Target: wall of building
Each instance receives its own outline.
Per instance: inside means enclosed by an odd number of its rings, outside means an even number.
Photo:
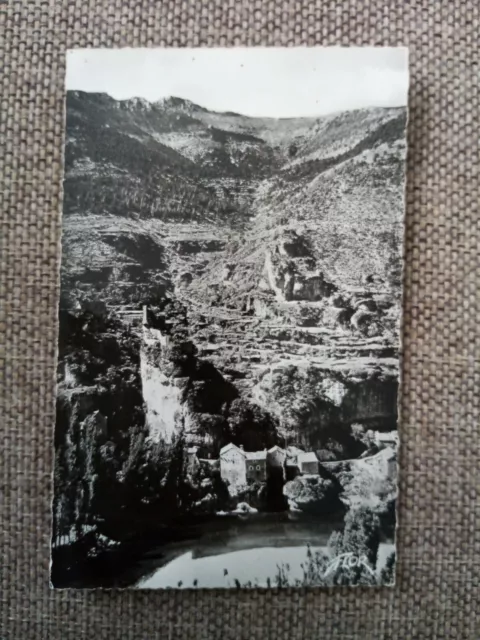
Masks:
[[[230,493],[235,492],[235,489],[245,485],[247,481],[245,463],[245,457],[239,451],[231,450],[221,455],[220,461],[221,477],[229,486]]]
[[[246,476],[248,482],[266,482],[267,477],[266,466],[266,460],[246,460]]]
[[[313,461],[311,462],[305,462],[301,463],[301,472],[304,474],[318,474],[319,472],[319,466],[318,462]]]
[[[275,451],[267,453],[267,464],[273,468],[283,468],[286,458],[286,453],[281,450],[275,450]]]

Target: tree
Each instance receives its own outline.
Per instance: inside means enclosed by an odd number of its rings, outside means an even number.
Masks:
[[[366,507],[360,507],[348,512],[346,517],[343,531],[332,534],[328,544],[335,558],[344,557],[344,561],[339,563],[337,569],[332,574],[333,584],[344,585],[373,585],[379,583],[375,573],[380,539],[380,522],[378,516],[371,510]]]
[[[395,573],[396,555],[393,551],[388,557],[384,566],[380,574],[379,584],[384,585],[390,585],[394,584],[395,580]]]

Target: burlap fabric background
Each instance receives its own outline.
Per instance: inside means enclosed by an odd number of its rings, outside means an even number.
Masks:
[[[1,114],[0,197],[1,222],[0,321],[1,396],[0,534],[2,541],[0,576],[0,638],[5,639],[224,639],[367,639],[480,638],[480,477],[480,364],[479,159],[479,4],[477,0],[387,2],[255,0],[195,0],[78,0],[71,2],[48,0],[0,1]],[[50,506],[58,260],[59,256],[64,63],[66,47],[100,46],[366,44],[410,45],[411,75],[406,247],[403,411],[398,579],[396,589],[339,589],[334,591],[238,592],[50,592],[48,585]]]

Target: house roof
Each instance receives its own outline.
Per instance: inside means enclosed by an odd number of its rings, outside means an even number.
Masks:
[[[266,451],[246,452],[246,456],[248,460],[266,460],[267,455],[267,451],[265,450]]]
[[[287,457],[297,459],[298,455],[303,453],[305,452],[301,449],[297,447],[293,446],[289,446],[286,450]]]
[[[276,445],[272,447],[268,450],[268,453],[271,453],[279,451],[280,452],[285,454],[286,453],[284,449],[283,449],[277,445]]]
[[[305,453],[302,453],[298,455],[298,462],[301,463],[314,462],[318,462],[318,459],[315,453],[316,452],[309,452]]]
[[[239,452],[244,456],[246,455],[244,451],[240,448],[232,443],[230,443],[226,445],[220,450],[220,456],[221,456],[231,450],[235,450]]]

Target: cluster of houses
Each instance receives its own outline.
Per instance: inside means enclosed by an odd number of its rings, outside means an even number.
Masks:
[[[249,452],[244,450],[242,446],[229,443],[220,450],[219,459],[215,460],[198,460],[197,455],[198,447],[189,447],[188,452],[188,467],[192,471],[202,462],[220,469],[221,477],[228,487],[231,495],[235,495],[247,486],[258,482],[265,483],[270,478],[274,476],[284,482],[289,481],[300,475],[319,475],[321,466],[329,467],[338,463],[332,462],[321,462],[314,451],[306,452],[294,446],[283,448],[276,445],[267,450]],[[397,431],[388,433],[376,434],[375,443],[379,449],[390,447],[396,448],[398,441]]]
[[[301,474],[319,474],[319,462],[315,452],[305,452],[295,447],[282,448],[277,446],[261,451],[247,452],[241,447],[231,443],[221,448],[219,459],[221,477],[228,485],[230,493],[234,494],[246,486],[258,482],[266,482],[273,475],[285,481],[290,480]]]
[[[293,480],[297,475],[314,474],[319,474],[319,460],[314,452],[305,452],[293,446],[286,449],[277,446],[259,451],[247,452],[240,446],[230,443],[220,450],[219,459],[201,459],[197,457],[198,447],[188,447],[187,452],[188,460],[187,469],[191,473],[201,464],[219,468],[221,477],[227,485],[231,494],[236,494],[239,490],[257,482],[263,483],[273,476],[284,481]]]

